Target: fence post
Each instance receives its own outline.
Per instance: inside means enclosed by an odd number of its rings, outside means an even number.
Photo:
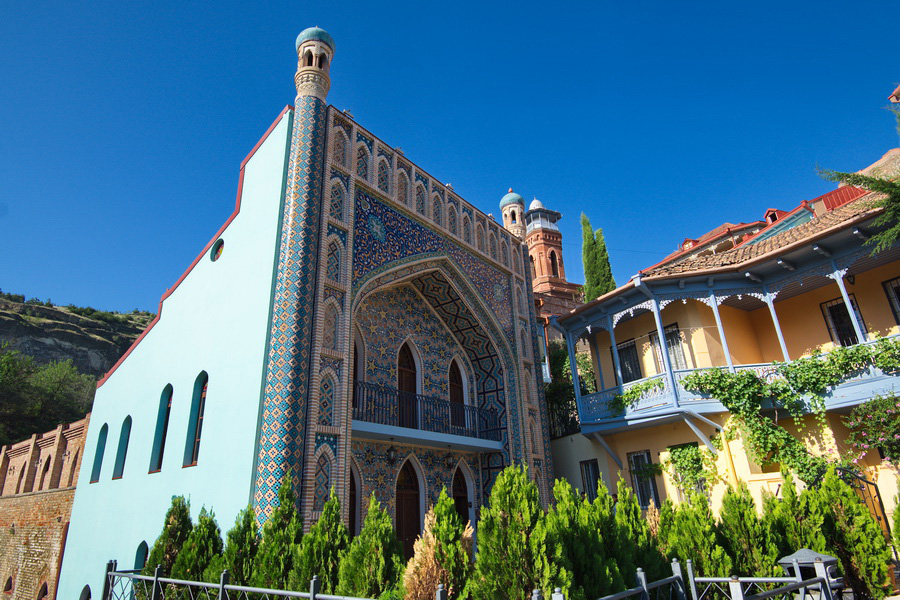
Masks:
[[[743,600],[744,596],[742,587],[738,577],[733,574],[728,584],[729,588],[730,596],[730,600]]]
[[[798,583],[802,581],[802,577],[798,559],[793,559],[792,561],[794,573],[795,578]],[[800,591],[800,600],[805,600],[806,596],[806,587],[802,587]],[[787,574],[790,575],[790,573]]]
[[[817,577],[821,578],[824,582],[820,584],[820,593],[823,600],[832,600],[831,583],[826,567],[818,556],[815,560],[814,566]]]
[[[448,591],[444,588],[444,584],[439,584],[437,588],[435,596],[435,600],[448,600]]]
[[[219,589],[219,593],[218,600],[227,600],[227,597],[225,587],[229,583],[230,577],[228,570],[223,570],[220,576]]]
[[[321,584],[317,575],[312,578],[310,582],[310,600],[316,600],[317,596],[321,589]]]
[[[542,594],[540,590],[541,589],[533,589],[531,597],[531,600],[543,600]]]
[[[162,565],[158,564],[155,568],[154,573],[154,577],[152,585],[151,600],[159,600],[161,591],[160,588],[159,579],[162,573]]]
[[[695,576],[694,576],[692,560],[688,559],[686,562],[686,566],[688,575],[689,590],[690,588],[692,600],[699,600],[696,585]]]
[[[566,600],[564,595],[560,587],[556,587],[552,595],[552,600]]]
[[[678,560],[673,558],[671,565],[673,576],[677,577],[678,583],[676,594],[678,600],[687,600],[683,576],[681,566]]]
[[[105,571],[103,589],[101,598],[104,600],[110,600],[111,596],[112,588],[110,579],[110,573],[115,571],[116,562],[111,560],[106,563]]]
[[[638,567],[636,571],[636,577],[637,585],[644,589],[643,590],[641,596],[642,600],[649,600],[649,592],[647,578],[645,573],[642,568]]]

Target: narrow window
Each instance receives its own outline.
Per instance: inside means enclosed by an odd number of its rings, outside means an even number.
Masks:
[[[676,322],[664,328],[667,351],[674,370],[683,370],[687,368],[680,331]],[[650,339],[654,349],[654,356],[657,373],[664,373],[665,367],[657,333],[658,332],[654,331],[650,333]]]
[[[557,257],[555,252],[551,250],[550,254],[551,272],[553,277],[559,277],[559,273]]]
[[[335,137],[333,151],[333,162],[340,164],[341,166],[345,166],[346,162],[346,140],[342,132],[338,132]]]
[[[320,54],[317,58],[317,65],[319,69],[324,69],[326,62],[326,58],[324,54]]]
[[[99,433],[96,447],[91,476],[90,483],[98,482],[101,471],[103,458],[108,432],[108,426],[104,423]]]
[[[484,252],[485,248],[484,247],[484,230],[481,224],[477,224],[476,227],[476,246],[479,251]]]
[[[146,541],[142,541],[136,550],[134,564],[134,570],[140,570],[144,568],[146,564],[148,556],[148,546]]]
[[[432,209],[432,218],[433,222],[440,226],[442,223],[442,209],[441,202],[439,197],[435,196],[433,200]]]
[[[821,307],[831,341],[840,346],[850,346],[859,343],[850,315],[842,298],[838,298],[822,303]],[[854,295],[850,294],[850,299],[853,310],[858,321],[863,329],[863,334],[867,333],[864,320],[862,318]]]
[[[45,460],[44,468],[43,468],[39,483],[37,490],[39,491],[44,489],[45,482],[49,484],[49,482],[47,479],[47,475],[49,472],[52,460],[51,459],[53,458],[48,456]]]
[[[511,213],[511,223],[515,224],[517,221],[517,214],[515,210],[512,210]]]
[[[497,241],[495,234],[490,232],[489,237],[489,252],[490,256],[494,261],[498,260]]]
[[[398,201],[408,207],[409,202],[408,195],[408,185],[406,176],[401,174],[398,180],[397,191],[397,197]]]
[[[520,336],[522,347],[522,357],[527,359],[530,355],[530,350],[525,329],[521,329]]]
[[[13,590],[13,581],[12,577],[9,577],[6,582],[4,586],[3,592],[7,594],[11,594]]]
[[[333,240],[328,244],[326,262],[326,277],[334,281],[340,281],[341,269],[341,248],[337,241]]]
[[[454,236],[458,236],[457,223],[457,214],[456,210],[452,205],[448,209],[448,229]]]
[[[530,265],[531,269],[531,273],[532,279],[535,279],[537,276],[535,260],[533,256],[529,254]]]
[[[597,496],[599,481],[599,467],[597,459],[592,459],[580,462],[583,491],[591,503]]]
[[[169,383],[164,389],[161,395],[157,415],[157,420],[156,427],[151,455],[151,460],[149,468],[149,472],[153,473],[161,470],[165,448],[167,432],[172,405],[173,389]]]
[[[501,262],[505,267],[509,267],[509,247],[505,240],[501,245],[501,252],[500,259],[501,257]]]
[[[471,223],[468,217],[464,215],[463,220],[463,229],[464,241],[468,244],[472,244],[471,235],[472,237],[471,228]]]
[[[451,426],[463,428],[466,424],[466,416],[463,381],[461,372],[455,360],[450,362],[449,379]]]
[[[91,600],[91,590],[89,586],[90,585],[85,585],[81,592],[80,597],[79,595],[79,600]]]
[[[357,166],[356,170],[357,176],[365,180],[368,178],[368,153],[364,145],[359,145],[357,152]]]
[[[616,345],[618,351],[623,380],[623,384],[642,378],[642,376],[639,358],[634,340],[629,340]]]
[[[74,484],[74,479],[77,472],[78,464],[79,452],[80,451],[76,450],[69,469],[69,474],[68,478],[67,487],[72,487]]]
[[[339,185],[335,184],[332,188],[330,198],[329,214],[332,219],[339,221],[343,219],[343,190]]]
[[[417,428],[417,396],[418,387],[417,366],[412,352],[408,344],[404,342],[398,354],[398,367],[397,371],[398,381],[398,393],[399,427]]]
[[[304,66],[313,66],[313,57],[311,52],[307,51],[304,55]]]
[[[383,161],[379,161],[378,174],[378,186],[381,191],[385,193],[389,193],[389,183],[390,179],[389,170],[387,162]]]
[[[205,371],[200,373],[195,381],[184,457],[183,466],[194,466],[198,463],[199,452],[207,393],[208,383],[208,376]]]
[[[426,204],[425,191],[422,186],[417,186],[416,191],[416,210],[419,214],[424,215],[426,214]]]
[[[660,503],[655,478],[652,467],[651,455],[649,450],[643,451],[628,453],[627,458],[632,484],[641,508],[646,508],[650,505],[651,499],[658,507]]]
[[[896,323],[900,326],[900,277],[887,281],[883,282],[883,286]]]
[[[37,596],[37,600],[45,600],[48,596],[48,586],[46,582],[42,584],[42,585]]]

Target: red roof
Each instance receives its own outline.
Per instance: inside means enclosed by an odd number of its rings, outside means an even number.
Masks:
[[[866,193],[866,190],[850,186],[843,186],[833,191],[823,195],[809,202],[823,201],[825,206],[826,210],[830,211],[836,208],[844,205],[860,197]]]

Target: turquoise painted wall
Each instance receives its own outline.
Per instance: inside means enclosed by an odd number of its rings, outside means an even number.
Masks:
[[[282,200],[291,112],[285,114],[245,165],[240,211],[222,234],[225,250],[215,263],[207,252],[163,304],[159,321],[97,392],[75,497],[60,579],[58,598],[77,598],[85,584],[89,584],[95,598],[102,592],[104,564],[111,559],[119,560],[119,568],[132,569],[137,547],[144,541],[151,546],[161,529],[163,517],[173,495],[188,495],[194,520],[203,505],[214,510],[221,528],[229,530],[238,511],[249,503],[254,475],[254,457],[275,257],[280,204]],[[208,372],[209,382],[197,466],[182,468],[193,386],[200,371]],[[161,394],[168,383],[174,390],[162,470],[148,474]],[[111,480],[122,422],[128,415],[133,420],[122,480]],[[99,432],[104,423],[109,424],[109,436],[98,483],[89,483]],[[198,232],[212,228],[198,224]]]

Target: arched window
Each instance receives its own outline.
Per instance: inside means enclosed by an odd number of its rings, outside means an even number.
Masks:
[[[398,477],[396,487],[396,526],[397,536],[402,545],[405,557],[410,558],[413,554],[415,538],[421,533],[421,522],[420,502],[421,494],[419,478],[410,461],[408,459],[401,468]]]
[[[378,187],[382,192],[389,193],[389,185],[390,179],[389,168],[387,162],[383,160],[380,160],[378,168],[378,178],[377,183]]]
[[[530,349],[526,332],[524,328],[523,328],[520,333],[521,342],[522,346],[522,354],[523,358],[528,358],[530,355]]]
[[[313,57],[312,53],[308,50],[304,53],[303,62],[304,66],[313,66]]]
[[[471,232],[471,223],[468,217],[464,215],[463,220],[463,233],[464,241],[469,244],[472,242],[471,237],[472,233]]]
[[[77,472],[78,464],[79,452],[77,449],[70,465],[68,478],[67,483],[67,487],[72,487],[74,484],[74,479]]]
[[[339,243],[335,240],[331,240],[328,244],[327,248],[326,265],[326,278],[339,282],[341,275],[341,248]]]
[[[329,214],[331,218],[339,221],[343,219],[343,191],[340,185],[334,184],[331,190],[330,197]]]
[[[92,469],[90,483],[98,482],[101,471],[103,458],[108,432],[108,426],[105,422],[99,432]]]
[[[529,255],[529,259],[531,268],[531,275],[532,279],[538,278],[537,277],[536,264],[533,255]]]
[[[524,315],[525,312],[524,309],[521,291],[520,287],[517,291],[516,298],[518,311],[520,315]]]
[[[559,273],[557,257],[555,251],[551,250],[550,253],[550,259],[551,273],[553,277],[559,277]]]
[[[48,596],[48,586],[46,582],[41,586],[37,596],[37,600],[44,600],[49,597]]]
[[[322,344],[325,349],[332,350],[337,350],[338,329],[339,321],[338,307],[333,303],[328,303],[325,308]]]
[[[333,147],[333,162],[341,165],[342,166],[346,166],[347,159],[346,155],[347,151],[346,147],[347,141],[342,131],[338,131],[335,136]]]
[[[368,179],[368,152],[364,145],[360,145],[357,150],[357,159],[356,170],[357,176],[365,180]]]
[[[448,207],[448,229],[453,235],[458,236],[457,223],[457,213],[455,207],[451,206]]]
[[[315,481],[314,510],[319,511],[323,510],[324,505],[328,498],[331,486],[331,462],[324,451],[319,457],[316,464]]]
[[[408,344],[404,342],[398,353],[398,367],[397,371],[398,383],[398,394],[399,426],[404,427],[416,428],[418,423],[417,406],[418,381],[417,366],[413,353]]]
[[[323,53],[318,56],[318,61],[317,59],[318,67],[319,69],[323,69],[323,70],[327,68],[327,58],[325,54]]]
[[[442,223],[442,206],[440,198],[436,195],[433,199],[432,208],[432,218],[433,222],[440,226]]]
[[[15,493],[18,494],[23,492],[24,475],[25,475],[27,468],[27,463],[22,465],[20,470]]]
[[[510,214],[511,216],[511,223],[514,224],[517,222],[517,214],[515,210],[512,210]]]
[[[350,522],[349,533],[352,538],[359,534],[360,526],[360,490],[359,473],[355,466],[351,461],[349,484],[349,500],[348,505],[350,517]]]
[[[505,240],[501,244],[501,249],[500,258],[503,265],[507,267],[509,266],[509,247]]]
[[[115,464],[112,478],[117,479],[121,478],[123,474],[132,424],[131,416],[127,416],[123,422],[121,428]]]
[[[334,401],[335,391],[335,385],[331,377],[326,375],[323,379],[321,386],[319,401],[319,408],[318,421],[320,425],[328,426],[332,426],[333,422]]]
[[[490,232],[489,237],[489,253],[491,258],[496,261],[498,259],[497,244],[497,240],[495,234]]]
[[[9,576],[4,586],[3,591],[3,592],[7,594],[11,594],[13,590],[13,580],[11,576]]]
[[[52,461],[52,457],[48,456],[45,460],[44,467],[42,471],[37,490],[39,491],[44,489],[45,483],[49,485],[49,480],[47,476],[49,472]]]
[[[157,472],[161,470],[165,448],[169,419],[171,414],[173,391],[171,384],[166,385],[161,395],[157,415],[157,421],[150,461],[149,472]]]
[[[195,381],[192,400],[189,424],[186,441],[183,466],[193,466],[197,464],[199,456],[199,451],[208,385],[208,376],[205,371],[200,373]]]
[[[460,370],[455,360],[450,362],[449,377],[450,414],[452,427],[464,428],[466,425],[466,416],[463,378]]]
[[[476,246],[479,251],[484,252],[484,230],[481,224],[476,224]]]
[[[456,510],[459,515],[462,522],[467,523],[471,520],[469,511],[470,507],[470,502],[468,486],[466,479],[461,467],[457,467],[453,478],[452,487],[452,492],[454,503]]]
[[[148,546],[146,541],[142,541],[139,545],[136,550],[134,564],[134,570],[140,570],[144,568],[146,564],[148,556]]]
[[[424,215],[426,214],[426,200],[425,191],[423,186],[420,185],[416,187],[416,210],[419,214]]]
[[[91,600],[91,590],[89,586],[90,585],[85,585],[81,592],[80,597],[79,595],[79,600]]]
[[[405,206],[409,206],[408,189],[408,180],[405,174],[402,171],[398,178],[396,191],[397,193],[397,200]]]

